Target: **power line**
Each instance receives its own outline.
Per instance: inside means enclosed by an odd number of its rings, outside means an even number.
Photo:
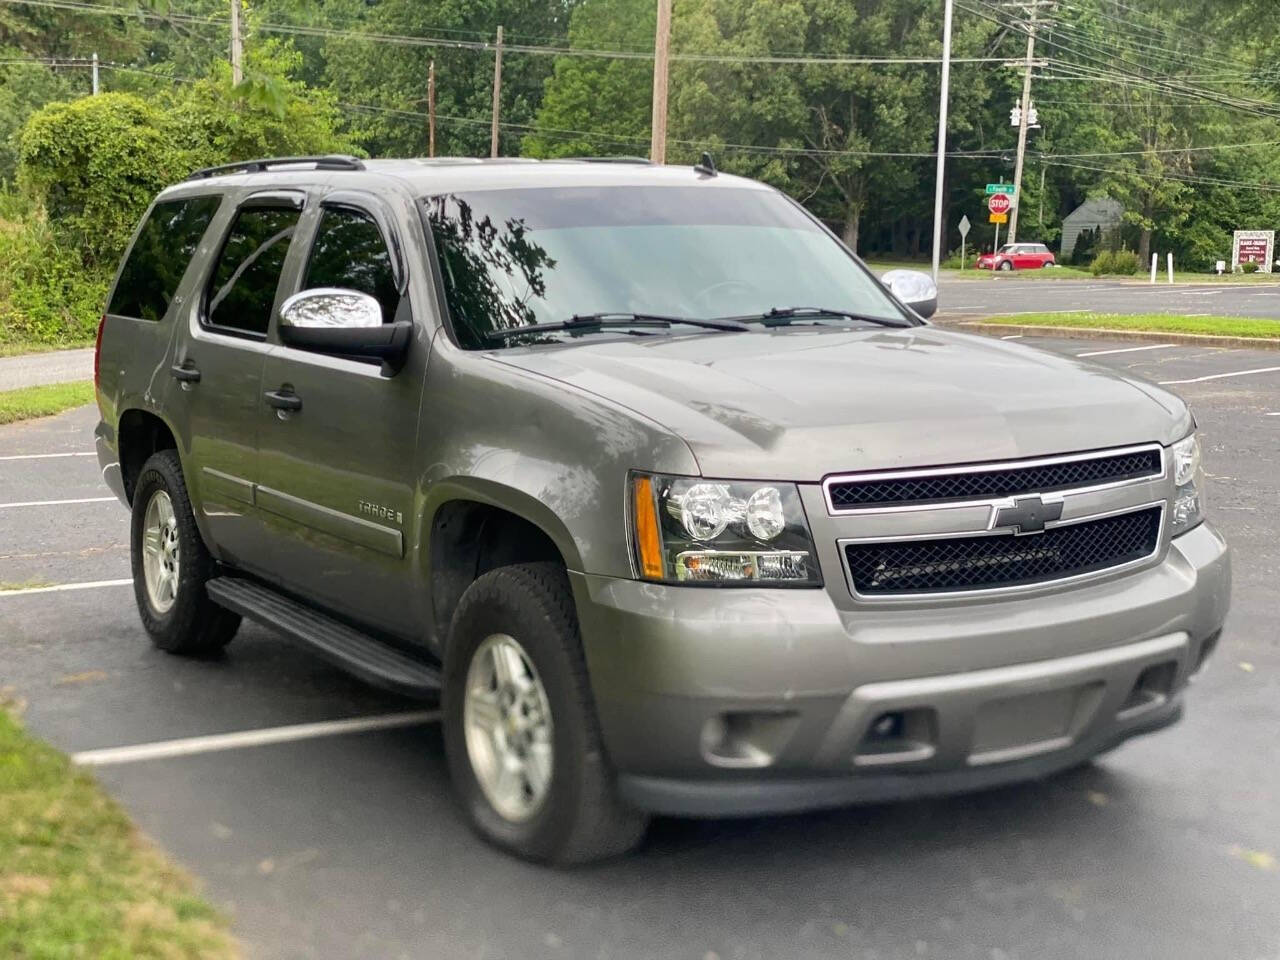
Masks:
[[[670,59],[688,62],[769,64],[773,65],[892,66],[936,66],[942,62],[938,57],[877,57],[846,55],[782,54],[757,55],[686,52],[672,52]],[[347,30],[309,25],[257,22],[254,27],[261,32],[412,46],[471,50],[492,53],[495,49],[492,41]],[[153,20],[223,26],[229,25],[229,19],[172,13],[166,15],[143,10],[102,6],[75,0],[0,0],[6,4],[65,9],[100,15],[135,16]],[[504,44],[504,52],[535,55],[652,61],[653,51],[592,49],[531,44]],[[953,63],[1005,63],[1007,58],[976,57],[951,59]]]

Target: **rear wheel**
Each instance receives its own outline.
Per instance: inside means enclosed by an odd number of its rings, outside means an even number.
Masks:
[[[1044,269],[1049,268],[1055,266],[1054,261],[1050,260],[1042,263],[1040,268]]]
[[[443,699],[445,740],[455,793],[478,833],[491,842],[529,860],[567,864],[592,861],[626,852],[641,840],[648,820],[618,801],[598,728],[569,585],[563,568],[553,563],[530,563],[499,568],[481,576],[465,592],[453,619],[445,665]]]
[[[196,525],[176,450],[162,450],[146,461],[139,476],[132,498],[131,559],[136,601],[142,622],[154,644],[169,653],[201,656],[218,652],[232,639],[240,623],[240,617],[214,604],[207,596],[204,584],[215,575],[216,564],[206,547]]]

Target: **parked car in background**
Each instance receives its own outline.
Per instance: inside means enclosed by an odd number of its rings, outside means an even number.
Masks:
[[[1054,254],[1043,244],[1035,243],[1004,244],[996,253],[985,253],[978,257],[975,265],[979,269],[1005,270],[1010,271],[1016,269],[1036,269],[1056,266]]]

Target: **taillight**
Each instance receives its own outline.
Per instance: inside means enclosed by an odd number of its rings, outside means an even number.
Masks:
[[[95,342],[94,363],[94,378],[95,390],[100,387],[100,364],[102,340],[106,319],[105,313],[100,319],[97,329]]]

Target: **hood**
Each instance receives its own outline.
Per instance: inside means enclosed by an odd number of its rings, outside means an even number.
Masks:
[[[1096,365],[1004,341],[927,326],[906,329],[780,328],[768,332],[617,339],[553,347],[519,347],[489,354],[492,360],[573,385],[630,409],[671,429],[689,444],[705,476],[814,482],[831,473],[942,465],[1058,454],[1152,441],[1170,444],[1189,432],[1192,420],[1181,400],[1162,390]]]

